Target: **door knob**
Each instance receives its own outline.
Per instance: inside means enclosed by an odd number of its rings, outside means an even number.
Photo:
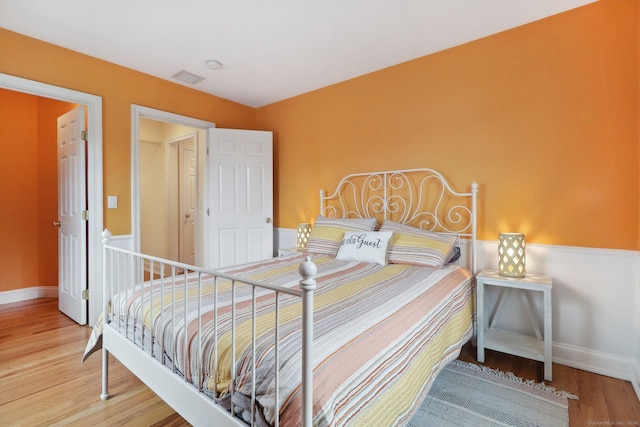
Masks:
[[[185,218],[190,218],[191,215],[188,213],[186,213],[185,216]]]
[[[268,217],[266,219],[265,217],[265,222],[267,223],[271,223],[272,221],[272,219]]]
[[[59,227],[61,226],[61,222],[59,221],[54,221],[52,225],[55,227]]]

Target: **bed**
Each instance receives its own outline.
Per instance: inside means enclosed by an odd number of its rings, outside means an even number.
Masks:
[[[108,230],[104,234],[104,315],[93,330],[84,358],[101,347],[103,360],[102,399],[108,399],[108,356],[112,354],[193,425],[323,426],[336,425],[405,425],[423,400],[439,370],[459,355],[460,349],[473,335],[477,183],[464,193],[455,192],[440,173],[428,168],[347,175],[330,195],[320,192],[320,214],[315,220],[306,249],[296,254],[213,271],[112,247]]]

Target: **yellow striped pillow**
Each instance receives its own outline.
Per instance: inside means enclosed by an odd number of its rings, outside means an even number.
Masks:
[[[442,234],[420,229],[385,219],[379,231],[392,231],[393,235],[389,242],[387,255],[389,263],[402,264],[406,264],[439,268],[443,267],[448,255],[452,250],[456,240],[456,236]]]
[[[324,254],[335,256],[343,240],[345,231],[372,231],[376,224],[376,218],[326,218],[319,215],[316,219],[306,246],[305,252]]]

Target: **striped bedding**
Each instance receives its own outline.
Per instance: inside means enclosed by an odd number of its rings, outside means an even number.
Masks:
[[[310,255],[318,267],[314,306],[314,426],[356,425],[402,425],[408,421],[427,392],[438,370],[459,354],[460,348],[471,336],[473,311],[473,275],[467,270],[454,264],[440,269],[402,265],[381,265],[338,260],[326,255]],[[167,283],[139,286],[122,293],[112,301],[111,326],[131,328],[142,323],[147,337],[153,328],[155,356],[196,384],[200,383],[208,394],[228,407],[232,404],[237,415],[246,420],[251,417],[251,373],[252,296],[249,286],[236,288],[236,320],[235,353],[236,379],[232,394],[231,298],[231,284],[218,278],[217,358],[214,354],[213,282],[205,280],[201,283],[202,353],[197,350],[198,301],[196,281],[190,280],[185,294],[183,286],[172,293]],[[276,406],[273,377],[275,369],[273,293],[258,290],[255,309],[259,316],[256,322],[256,425],[273,425],[278,406],[281,426],[300,426],[301,412],[301,304],[297,297],[280,295],[280,401]],[[228,274],[297,289],[300,278],[298,268],[304,255],[274,259],[223,270]],[[138,339],[145,340],[144,332]]]

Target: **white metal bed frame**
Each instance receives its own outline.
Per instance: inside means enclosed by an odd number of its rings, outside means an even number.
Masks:
[[[118,291],[126,290],[143,282],[146,268],[149,272],[159,271],[160,281],[171,289],[176,276],[192,274],[197,277],[199,302],[202,275],[211,275],[231,281],[234,286],[250,286],[253,290],[254,309],[256,288],[301,297],[303,306],[302,331],[302,391],[303,407],[301,424],[306,427],[312,426],[313,378],[311,359],[313,336],[313,294],[316,284],[314,278],[317,267],[307,259],[299,268],[301,276],[300,291],[252,281],[205,269],[109,246],[111,234],[107,229],[103,233],[103,248],[104,320],[102,340],[102,400],[109,399],[108,374],[109,352],[113,355],[162,399],[193,425],[242,426],[247,426],[203,393],[201,379],[197,388],[183,377],[175,373],[175,366],[167,367],[154,357],[153,346],[144,347],[144,327],[141,339],[137,342],[134,328],[133,340],[127,336],[128,325],[121,326],[116,320],[110,324],[107,317],[113,296]],[[470,193],[455,192],[441,174],[431,169],[411,169],[347,175],[341,180],[333,194],[327,197],[320,191],[321,214],[331,217],[376,217],[380,223],[387,218],[429,230],[471,239],[470,269],[475,274],[476,262],[476,239],[477,183],[472,183]],[[278,349],[278,304],[276,295],[275,338],[277,355]],[[278,360],[276,355],[276,391],[278,388]],[[252,402],[255,398],[255,381],[252,392]],[[460,202],[449,203],[450,196]],[[470,206],[463,204],[462,200],[469,200]],[[429,209],[424,209],[429,198]],[[279,420],[276,410],[276,426]],[[171,272],[166,278],[164,271]],[[253,315],[255,329],[255,309]]]

